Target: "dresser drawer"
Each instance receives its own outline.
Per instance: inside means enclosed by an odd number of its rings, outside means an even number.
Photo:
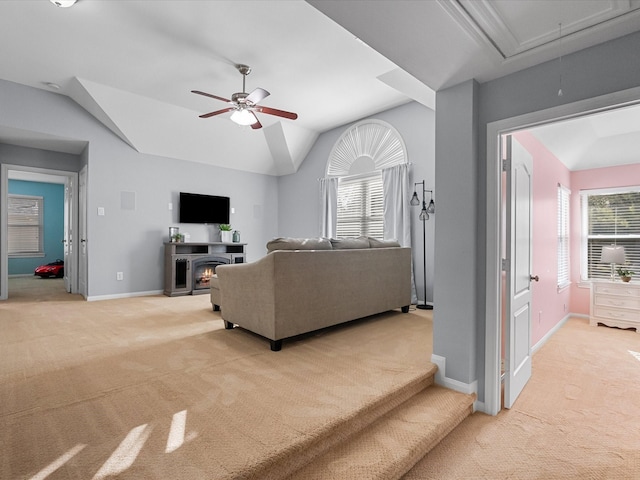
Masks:
[[[597,317],[604,318],[608,318],[618,320],[622,320],[640,323],[640,311],[624,310],[618,310],[614,308],[600,307],[596,306],[593,313]]]
[[[614,307],[619,308],[640,310],[640,297],[624,296],[604,295],[600,295],[596,294],[594,301],[596,307]]]
[[[617,284],[594,284],[594,291],[595,295],[602,294],[619,296],[628,297],[636,297],[640,298],[640,289],[636,286],[626,286],[621,283]]]

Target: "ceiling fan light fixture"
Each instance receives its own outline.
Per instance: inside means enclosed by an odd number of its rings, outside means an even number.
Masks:
[[[68,8],[74,5],[77,1],[78,0],[50,0],[51,3],[58,7],[64,8]]]
[[[230,119],[238,125],[247,126],[251,125],[257,122],[257,117],[248,110],[244,109],[238,109],[231,115]]]
[[[190,92],[222,101],[231,105],[225,108],[199,115],[200,118],[208,118],[228,112],[232,112],[230,117],[233,122],[242,126],[250,126],[255,130],[263,127],[256,114],[257,113],[272,115],[293,120],[298,118],[297,113],[256,105],[270,94],[267,90],[260,88],[256,88],[250,93],[246,93],[245,83],[246,77],[251,70],[247,65],[239,64],[236,67],[243,77],[243,85],[242,92],[237,92],[232,95],[231,100],[215,95],[198,90],[193,90]]]

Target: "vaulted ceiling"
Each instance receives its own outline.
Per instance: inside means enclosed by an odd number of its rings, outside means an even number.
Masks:
[[[11,48],[0,49],[0,78],[63,95],[73,99],[137,151],[271,175],[295,173],[320,133],[412,100],[434,108],[434,91],[473,78],[483,82],[640,29],[640,0],[520,0],[351,1],[303,0],[216,0],[146,1],[80,0],[71,8],[57,8],[47,0],[4,0],[0,2],[0,43]],[[242,90],[242,77],[233,65],[242,63],[253,67],[246,79],[246,91],[261,87],[272,93],[261,104],[298,113],[297,121],[258,114],[264,128],[255,130],[232,123],[228,113],[203,120],[198,115],[226,107],[224,102],[190,93],[195,88],[226,98]],[[85,139],[58,139],[39,132],[18,131],[3,124],[0,116],[0,142],[64,151],[77,150]],[[591,141],[608,138],[604,128],[591,128]]]
[[[408,2],[388,0],[372,2],[342,2],[338,0],[308,0],[315,6],[415,77],[437,91],[472,78],[485,82],[546,61],[555,61],[558,66],[558,91],[561,87],[562,57],[576,51],[635,32],[640,30],[640,0],[445,0]],[[530,130],[542,143],[571,170],[640,163],[640,107],[630,107],[543,126]]]

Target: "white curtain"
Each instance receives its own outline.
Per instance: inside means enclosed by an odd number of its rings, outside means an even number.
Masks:
[[[327,238],[334,238],[336,233],[337,215],[337,195],[339,178],[335,177],[328,178],[323,178],[319,179],[320,183],[320,195],[321,215],[320,236]]]
[[[410,213],[410,202],[411,194],[409,178],[409,165],[405,163],[388,168],[382,170],[382,174],[384,197],[384,212],[383,216],[385,239],[396,239],[402,246],[411,247]],[[412,303],[417,303],[417,298],[412,264]]]

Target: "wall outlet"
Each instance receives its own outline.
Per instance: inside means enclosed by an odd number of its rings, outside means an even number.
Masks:
[[[123,272],[117,272],[116,277],[118,281],[124,280],[123,279]]]

